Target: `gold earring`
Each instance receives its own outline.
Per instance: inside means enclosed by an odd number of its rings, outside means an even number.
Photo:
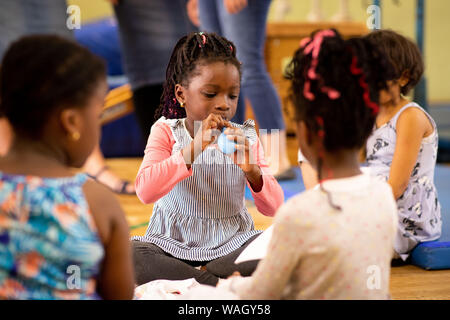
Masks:
[[[183,108],[184,108],[184,104],[185,106],[184,102],[180,102],[180,107]]]
[[[74,141],[78,141],[80,138],[80,134],[77,130],[76,132],[73,132],[71,136],[72,140]]]

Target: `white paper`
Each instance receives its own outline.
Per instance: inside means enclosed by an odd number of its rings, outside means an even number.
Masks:
[[[235,261],[236,264],[247,261],[256,260],[260,260],[264,258],[267,254],[267,250],[272,234],[273,230],[273,226],[270,226],[248,245]]]

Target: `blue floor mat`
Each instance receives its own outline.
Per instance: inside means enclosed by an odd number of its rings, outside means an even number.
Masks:
[[[438,193],[438,197],[441,205],[442,227],[442,234],[439,240],[421,243],[412,251],[411,258],[412,265],[413,264],[428,270],[446,269],[450,269],[450,166],[437,165],[435,173],[435,183]]]
[[[439,240],[422,243],[417,246],[412,252],[411,257],[411,263],[422,268],[429,270],[446,269],[450,269],[450,166],[437,165],[435,172],[435,184],[438,191],[438,195],[441,206],[441,212],[443,224],[442,229],[442,234]],[[305,190],[301,175],[300,169],[296,166],[296,180],[281,181],[280,185],[284,191],[285,201],[291,197]],[[245,194],[247,200],[253,200],[250,190],[246,187]]]
[[[279,183],[283,190],[284,191],[284,195],[285,201],[291,197],[299,193],[304,191],[305,189],[303,182],[303,181],[299,167],[294,167],[293,169],[294,169],[296,174],[296,178],[292,180],[291,180],[282,181]],[[254,201],[250,190],[246,187],[245,194],[245,198],[248,200]]]

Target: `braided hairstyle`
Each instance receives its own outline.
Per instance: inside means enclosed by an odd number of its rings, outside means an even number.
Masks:
[[[344,40],[336,29],[314,31],[310,37],[303,40],[300,47],[294,54],[293,58],[286,71],[286,78],[291,80],[290,97],[295,109],[296,121],[302,120],[313,134],[320,138],[321,146],[318,157],[318,181],[323,181],[321,176],[324,151],[331,152],[342,150],[356,150],[361,148],[372,131],[375,119],[378,112],[379,91],[386,88],[387,84],[394,76],[390,62],[371,40],[364,38],[355,38]],[[333,174],[328,169],[328,175]],[[329,198],[331,205],[334,206]]]
[[[181,38],[174,47],[166,72],[166,78],[159,106],[155,114],[155,120],[162,116],[170,119],[183,118],[187,116],[184,108],[182,108],[175,97],[175,84],[181,84],[187,87],[191,78],[196,75],[198,65],[220,62],[229,63],[235,65],[241,76],[240,63],[236,56],[236,48],[232,42],[214,33],[209,33],[200,32],[196,33],[191,33]]]
[[[317,134],[321,128],[324,132],[323,147],[329,152],[345,149],[356,149],[362,147],[365,141],[371,133],[378,110],[379,91],[386,88],[386,82],[394,77],[391,65],[385,55],[381,53],[373,42],[364,38],[355,38],[347,40],[343,40],[337,30],[329,30],[333,32],[333,36],[323,37],[318,57],[314,60],[312,52],[305,54],[305,50],[313,41],[318,31],[314,32],[308,42],[296,51],[292,60],[287,69],[287,78],[291,80],[290,96],[295,108],[296,120],[303,120],[311,131]],[[311,78],[311,66],[315,66],[316,79]],[[335,91],[336,95],[329,94],[330,89]],[[324,121],[316,121],[319,116]],[[309,94],[305,97],[305,91]]]
[[[0,116],[6,117],[14,129],[15,133],[35,140],[40,139],[50,116],[58,110],[69,107],[81,107],[85,106],[100,81],[106,78],[106,70],[104,62],[85,48],[73,41],[54,35],[29,35],[21,38],[11,44],[3,59],[0,74]]]

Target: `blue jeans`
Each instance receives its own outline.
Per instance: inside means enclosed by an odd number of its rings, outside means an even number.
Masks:
[[[266,69],[263,53],[264,49],[267,14],[272,0],[248,0],[248,6],[238,13],[232,15],[227,12],[223,4],[223,0],[199,0],[199,12],[202,30],[209,32],[214,32],[223,36],[234,43],[237,49],[237,57],[242,63],[242,76],[241,91],[237,111],[233,121],[243,123],[245,116],[245,106],[243,96],[249,99],[260,128],[269,130],[274,129],[284,130],[285,126],[281,110],[281,103],[278,94]]]
[[[113,6],[118,23],[123,56],[124,68],[133,90],[149,85],[161,84],[165,81],[166,75],[166,69],[173,49],[177,41],[189,32],[196,31],[195,27],[188,18],[186,10],[186,4],[187,0],[121,0],[118,5]]]
[[[58,34],[73,40],[73,32],[66,27],[66,23],[68,16],[66,12],[67,8],[65,0],[0,0],[0,60],[12,42],[25,35],[32,34]]]

